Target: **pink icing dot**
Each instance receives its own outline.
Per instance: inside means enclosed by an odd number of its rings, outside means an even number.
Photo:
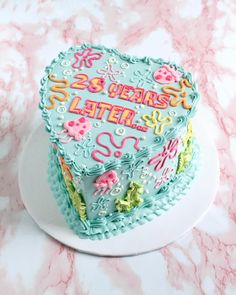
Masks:
[[[79,121],[80,123],[84,123],[85,122],[85,118],[80,118]]]
[[[162,75],[156,75],[155,78],[157,79],[161,79],[162,77]]]
[[[85,133],[83,132],[85,131],[81,130],[80,129],[79,134],[83,135]]]
[[[74,127],[74,121],[71,121],[67,124],[72,127],[73,125]]]
[[[113,178],[113,174],[109,174],[108,176],[109,178]]]
[[[86,125],[83,125],[83,128],[86,128]]]
[[[120,158],[122,156],[122,152],[118,151],[117,150],[114,154],[114,155],[116,158]]]
[[[171,76],[169,74],[167,77],[166,75],[166,80],[169,81],[171,81]]]

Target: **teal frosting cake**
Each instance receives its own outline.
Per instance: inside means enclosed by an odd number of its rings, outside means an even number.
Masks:
[[[117,50],[89,44],[69,48],[68,52],[61,52],[46,69],[46,73],[41,82],[41,98],[40,107],[46,128],[50,135],[51,144],[49,150],[48,180],[59,207],[69,227],[82,238],[103,239],[123,232],[152,219],[173,206],[186,192],[195,176],[198,161],[199,149],[194,136],[191,120],[195,113],[199,95],[191,74],[174,63],[149,57],[140,58],[121,53]]]

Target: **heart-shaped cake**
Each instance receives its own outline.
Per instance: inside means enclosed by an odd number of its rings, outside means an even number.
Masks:
[[[66,52],[60,53],[46,69],[46,74],[41,82],[41,99],[40,106],[51,141],[49,157],[49,181],[56,200],[70,228],[82,238],[100,239],[107,238],[132,228],[149,220],[165,211],[184,195],[195,174],[198,163],[198,148],[193,135],[191,119],[195,113],[199,95],[190,73],[173,63],[149,57],[140,58],[123,54],[116,50],[88,44],[72,47]]]

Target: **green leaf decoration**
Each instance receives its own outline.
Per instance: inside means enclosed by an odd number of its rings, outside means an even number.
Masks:
[[[193,144],[192,139],[187,141],[187,144],[183,152],[179,154],[177,167],[176,174],[180,174],[180,173],[184,172],[184,171],[188,165],[192,158],[193,152]]]
[[[116,208],[118,211],[119,212],[129,212],[135,207],[136,207],[143,202],[143,199],[141,197],[144,191],[143,185],[140,184],[134,181],[131,181],[129,187],[126,194],[124,198],[120,199],[121,198],[117,198],[115,201]]]
[[[74,186],[72,182],[69,178],[64,176],[65,183],[67,187],[72,204],[79,214],[81,219],[81,220],[85,220],[87,218],[86,209],[86,205],[81,194],[76,191]]]

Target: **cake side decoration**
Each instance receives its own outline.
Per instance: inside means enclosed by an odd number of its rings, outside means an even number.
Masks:
[[[94,196],[99,195],[105,195],[109,193],[112,189],[115,184],[118,183],[119,179],[115,170],[111,170],[104,173],[97,178],[96,179],[94,183],[95,188],[96,186],[96,191],[94,192]]]
[[[117,211],[120,212],[128,212],[139,205],[143,202],[143,199],[141,197],[144,191],[143,186],[138,183],[134,181],[131,181],[130,185],[124,198],[117,198],[115,202]]]
[[[178,145],[179,141],[178,139],[172,139],[167,143],[169,144],[164,145],[163,150],[148,161],[148,164],[151,165],[155,165],[154,170],[157,171],[158,171],[164,167],[165,163],[168,158],[173,159],[177,154]]]

